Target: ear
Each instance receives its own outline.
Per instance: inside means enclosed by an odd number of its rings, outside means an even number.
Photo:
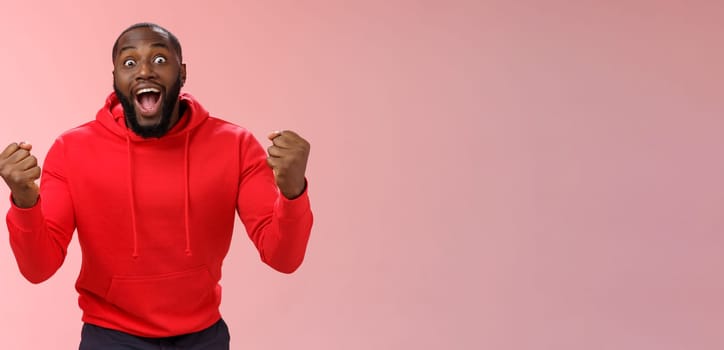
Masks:
[[[184,86],[185,84],[187,75],[186,70],[186,65],[184,62],[182,65],[181,63],[180,70],[181,86]]]

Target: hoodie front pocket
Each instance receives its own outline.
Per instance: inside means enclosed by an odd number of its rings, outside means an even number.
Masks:
[[[210,306],[218,306],[215,290],[215,283],[206,265],[189,270],[161,275],[139,276],[114,276],[105,299],[129,315],[152,322],[176,317],[187,318]]]

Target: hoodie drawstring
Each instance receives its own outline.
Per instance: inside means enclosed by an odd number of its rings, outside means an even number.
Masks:
[[[104,106],[98,112],[96,119],[100,124],[114,134],[125,139],[127,147],[128,177],[127,181],[130,210],[133,247],[132,257],[137,259],[140,255],[139,240],[143,238],[139,226],[143,227],[143,215],[139,216],[134,189],[134,166],[133,162],[135,158],[133,151],[136,140],[143,142],[127,125],[122,104],[114,91],[108,97]],[[192,256],[190,217],[190,143],[191,133],[209,117],[208,113],[189,93],[180,93],[179,98],[179,107],[183,106],[184,110],[179,109],[179,122],[186,124],[177,126],[177,130],[169,131],[168,137],[173,138],[174,146],[181,136],[185,137],[184,146],[184,205],[184,236],[185,244],[184,253],[188,256]],[[180,239],[180,232],[174,232],[173,234]],[[178,203],[172,203],[173,208],[177,208]],[[177,186],[175,181],[172,186]]]
[[[135,200],[133,184],[132,161],[132,153],[130,137],[128,135],[126,136],[128,155],[128,170],[129,168],[128,186],[130,198],[130,206],[132,223],[133,245],[133,250],[132,257],[137,259],[138,255],[138,239],[135,210]]]
[[[185,138],[184,159],[184,173],[185,177],[184,192],[184,215],[185,237],[185,254],[190,257],[192,253],[190,242],[190,196],[189,185],[190,181],[189,176],[189,153],[190,133],[187,133]],[[136,216],[135,199],[133,184],[133,173],[131,140],[129,136],[126,137],[128,156],[128,166],[129,172],[128,187],[130,198],[130,204],[132,224],[133,244],[133,250],[132,257],[135,258],[139,257],[138,250],[138,237]]]
[[[189,207],[190,197],[189,190],[189,152],[190,132],[186,133],[185,144],[184,162],[185,164],[185,180],[184,209],[185,231],[186,247],[185,252],[188,256],[192,255],[190,243],[190,229],[189,220],[190,222]]]

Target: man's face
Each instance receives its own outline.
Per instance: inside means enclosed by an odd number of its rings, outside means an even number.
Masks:
[[[181,63],[166,33],[152,28],[138,28],[127,32],[118,39],[118,51],[114,60],[114,89],[124,109],[127,123],[136,134],[145,137],[159,137],[165,134],[178,120],[178,97],[186,75],[185,65]]]

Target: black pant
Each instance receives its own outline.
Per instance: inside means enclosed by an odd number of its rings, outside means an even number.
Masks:
[[[217,322],[208,328],[198,332],[171,337],[159,338],[155,338],[139,337],[122,332],[85,323],[82,328],[80,345],[79,350],[229,350],[230,336],[226,323],[221,319]]]

